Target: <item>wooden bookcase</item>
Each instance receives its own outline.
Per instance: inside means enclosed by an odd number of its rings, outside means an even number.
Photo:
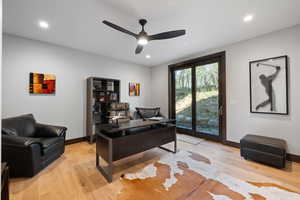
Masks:
[[[95,140],[95,129],[96,125],[103,124],[107,124],[109,119],[108,118],[109,112],[108,114],[109,108],[111,103],[116,102],[120,102],[120,80],[103,78],[95,77],[88,77],[87,80],[87,91],[86,114],[86,135],[90,143],[93,143]]]

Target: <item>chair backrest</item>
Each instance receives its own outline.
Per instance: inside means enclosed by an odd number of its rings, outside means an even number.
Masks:
[[[158,117],[160,114],[160,107],[150,108],[146,108],[136,107],[137,116],[138,114],[141,118],[145,119],[154,117]]]
[[[25,114],[27,115],[23,115],[15,117],[10,118],[2,119],[2,134],[7,134],[20,136],[27,137],[33,137],[36,130],[36,122],[33,115],[31,114]]]

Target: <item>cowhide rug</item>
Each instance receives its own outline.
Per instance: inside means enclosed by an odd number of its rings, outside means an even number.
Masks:
[[[139,172],[126,174],[121,179],[122,189],[118,196],[118,200],[169,200],[173,199],[188,200],[300,200],[300,194],[276,185],[267,183],[262,184],[246,182],[220,172],[212,165],[208,159],[198,154],[184,151],[181,151],[176,154],[167,154],[158,161],[147,166]]]

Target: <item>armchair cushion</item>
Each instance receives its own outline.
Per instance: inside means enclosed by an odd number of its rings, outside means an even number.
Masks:
[[[36,125],[36,129],[37,129],[35,134],[33,135],[36,137],[55,137],[64,136],[65,133],[67,129],[66,127],[58,126],[49,125],[37,123]]]
[[[157,117],[160,115],[160,109],[159,107],[153,108],[141,108],[137,107],[136,109],[137,113],[140,117],[144,119],[148,118]]]
[[[64,143],[64,138],[60,137],[53,137],[51,138],[38,138],[39,142],[42,146],[43,149],[47,149],[48,148],[52,145],[54,145],[58,143],[62,143],[60,142]]]
[[[50,138],[40,138],[40,141],[42,145],[42,149],[43,155],[49,156],[48,155],[52,156],[50,155],[54,152],[56,152],[62,150],[64,145],[64,138],[62,137],[54,137]]]
[[[8,146],[14,146],[25,147],[29,146],[33,144],[41,144],[38,138],[24,137],[19,136],[5,135],[3,133],[2,138],[2,144]]]

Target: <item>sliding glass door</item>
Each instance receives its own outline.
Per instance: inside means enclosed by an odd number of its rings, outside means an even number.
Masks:
[[[218,79],[219,69],[219,62],[196,66],[196,125],[196,134],[206,134],[215,136],[219,136],[219,127],[220,129],[219,122],[219,86],[218,88],[219,83]]]
[[[192,135],[219,141],[225,140],[225,128],[226,124],[225,122],[224,107],[226,99],[225,96],[225,53],[221,53],[184,62],[179,64],[169,66],[170,87],[169,106],[170,112],[170,118],[175,118],[178,132],[186,133]]]
[[[187,69],[176,70],[175,73],[175,99],[176,119],[176,123],[177,127],[188,129],[192,129],[192,72],[191,68]]]

